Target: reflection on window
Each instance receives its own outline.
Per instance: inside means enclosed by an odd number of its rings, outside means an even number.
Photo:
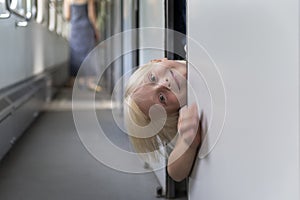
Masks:
[[[11,0],[10,7],[10,9],[14,10],[21,15],[23,15],[24,17],[25,13],[25,9],[27,8],[26,3],[27,0]]]
[[[30,19],[32,15],[32,4],[31,0],[24,0],[22,1],[24,2],[25,1],[26,3],[26,18]]]
[[[49,27],[48,27],[50,31],[54,31],[55,30],[56,20],[56,1],[54,0],[50,0],[49,3]]]
[[[61,34],[64,38],[68,38],[69,34],[70,24],[69,22],[65,20],[63,13],[63,10],[64,0],[57,0],[61,2],[61,9],[60,7],[61,11],[60,10],[61,18]]]
[[[57,4],[56,8],[57,18],[56,31],[58,34],[62,34],[63,18],[63,10],[62,12],[63,6],[63,1],[61,0],[57,0]]]
[[[43,22],[44,8],[44,0],[37,0],[37,12],[36,19],[37,23],[41,23]]]
[[[20,9],[20,0],[12,0],[10,3],[10,8],[14,10],[17,9],[21,10]]]
[[[33,19],[35,16],[36,18],[37,12],[37,0],[32,0],[32,4],[31,11]]]
[[[9,16],[9,12],[6,7],[6,2],[5,1],[7,0],[0,0],[0,18],[8,18]]]
[[[9,8],[13,14],[17,15],[18,16],[27,20],[30,20],[32,16],[32,2],[33,4],[35,0],[6,0],[7,3],[8,1],[9,7]],[[4,0],[3,2],[5,2]]]

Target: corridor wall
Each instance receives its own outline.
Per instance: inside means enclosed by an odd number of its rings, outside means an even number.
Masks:
[[[58,65],[68,62],[69,53],[67,41],[60,36],[53,32],[51,32],[44,26],[33,21],[29,22],[27,27],[16,27],[15,24],[19,19],[13,15],[7,19],[1,19],[0,24],[0,34],[1,32],[0,42],[1,46],[0,51],[0,58],[1,62],[0,69],[0,89],[1,89],[32,77],[46,70]]]

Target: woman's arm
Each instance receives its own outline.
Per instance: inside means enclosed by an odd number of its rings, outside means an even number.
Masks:
[[[181,109],[178,122],[178,127],[179,135],[175,147],[171,153],[168,160],[168,172],[171,177],[176,181],[180,181],[186,178],[190,174],[195,158],[196,157],[201,140],[201,128],[200,126],[198,112],[196,104],[194,104],[189,107],[186,106]]]
[[[68,21],[69,21],[71,17],[70,10],[70,0],[64,0],[64,18]]]
[[[95,7],[94,0],[88,0],[88,16],[91,23],[94,29],[96,40],[99,40],[99,33],[96,26],[96,18]]]

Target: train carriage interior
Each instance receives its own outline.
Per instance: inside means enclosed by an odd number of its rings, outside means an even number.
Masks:
[[[56,0],[0,0],[0,200],[92,200],[96,199],[137,200],[173,199],[184,200],[254,200],[299,200],[299,59],[299,0],[251,1],[217,0]],[[206,123],[207,127],[201,134],[199,143],[188,172],[183,179],[174,180],[168,166],[174,146],[163,146],[163,151],[167,156],[161,156],[154,163],[138,155],[126,130],[124,98],[129,77],[147,63],[163,63],[164,59],[186,62],[187,91],[186,96],[188,107],[196,102],[201,125]],[[169,71],[180,91],[180,85],[171,70]],[[179,119],[178,126],[178,137],[182,137]],[[197,124],[196,131],[204,127]]]
[[[186,182],[176,183],[168,177],[165,167],[156,173],[133,174],[120,171],[98,161],[82,143],[80,136],[77,132],[72,110],[85,118],[83,124],[89,124],[89,111],[95,111],[99,124],[106,134],[107,138],[117,147],[132,152],[128,138],[117,125],[111,109],[114,109],[120,119],[123,112],[119,106],[123,103],[120,94],[125,86],[121,84],[119,91],[115,91],[116,86],[125,70],[131,70],[145,60],[156,56],[165,57],[166,52],[154,50],[150,52],[138,50],[139,37],[137,29],[141,27],[154,27],[165,28],[165,17],[167,2],[129,0],[123,1],[99,0],[93,1],[96,17],[96,24],[100,37],[97,43],[99,48],[95,47],[90,59],[94,61],[92,70],[97,71],[93,78],[94,85],[90,85],[78,78],[70,85],[70,50],[69,46],[71,27],[71,23],[64,17],[64,0],[16,0],[8,1],[4,0],[0,2],[1,10],[1,69],[2,79],[0,84],[1,106],[1,140],[0,154],[1,158],[0,199],[140,199],[150,199],[165,198],[186,199]],[[132,35],[110,40],[115,34],[134,29]],[[151,12],[144,14],[139,9],[146,10],[148,6],[158,14],[154,19]],[[151,167],[148,163],[142,161],[131,165],[139,165],[143,170]],[[123,55],[116,48],[134,49]],[[109,61],[108,57],[117,56],[119,52],[120,57]],[[91,126],[88,131],[98,131]],[[101,71],[102,75],[95,76]],[[128,42],[125,37],[130,37]],[[118,39],[123,40],[119,44]]]

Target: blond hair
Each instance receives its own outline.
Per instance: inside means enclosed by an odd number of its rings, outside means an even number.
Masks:
[[[165,152],[161,151],[165,144],[169,144],[175,137],[177,133],[177,129],[178,117],[179,113],[168,114],[165,122],[162,128],[154,135],[150,134],[150,137],[137,137],[140,135],[146,134],[140,131],[151,131],[155,130],[155,127],[150,127],[150,129],[143,130],[141,129],[137,129],[136,126],[144,127],[150,124],[150,118],[144,114],[137,104],[135,99],[131,97],[135,90],[143,84],[144,76],[152,69],[153,65],[157,65],[157,63],[150,62],[142,66],[133,73],[129,79],[128,83],[125,90],[124,111],[125,123],[128,133],[130,140],[135,151],[141,155],[146,159],[154,159],[156,162],[160,156],[167,156]]]

